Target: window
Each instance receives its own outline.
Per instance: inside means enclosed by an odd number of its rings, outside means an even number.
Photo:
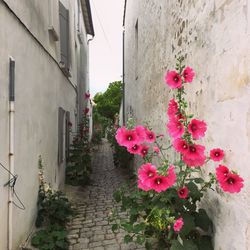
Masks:
[[[59,13],[60,31],[60,44],[61,50],[60,48],[61,57],[60,67],[64,70],[64,73],[69,74],[69,12],[60,1],[59,3]]]

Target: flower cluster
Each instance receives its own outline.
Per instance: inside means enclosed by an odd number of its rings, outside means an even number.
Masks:
[[[165,208],[161,211],[162,204],[159,206],[157,202],[152,209],[146,208],[144,213],[149,213],[146,219],[146,225],[161,225],[163,231],[161,237],[165,235],[166,229],[169,231],[168,242],[172,238],[173,242],[186,223],[191,223],[186,217],[188,213],[191,217],[198,213],[197,211],[196,202],[199,201],[205,191],[210,188],[214,190],[213,186],[217,184],[224,192],[235,193],[240,192],[243,187],[244,180],[234,171],[223,165],[216,166],[215,173],[209,173],[208,180],[201,178],[197,178],[197,174],[205,164],[211,161],[217,163],[223,161],[225,157],[224,149],[216,148],[208,150],[199,140],[203,138],[207,131],[207,122],[196,118],[187,112],[187,102],[184,97],[185,93],[184,90],[185,84],[191,84],[195,76],[194,70],[190,67],[183,67],[181,58],[177,64],[176,70],[168,71],[165,76],[165,83],[172,89],[176,91],[174,97],[169,101],[166,114],[168,119],[166,126],[167,132],[171,140],[171,144],[166,147],[161,144],[163,135],[157,135],[149,128],[141,125],[124,127],[118,128],[115,137],[119,145],[127,148],[127,151],[133,154],[141,156],[145,163],[138,168],[137,190],[145,195],[150,194],[148,197],[152,197],[152,203],[159,200],[163,197],[164,201],[170,208],[165,215]],[[172,165],[163,152],[172,148],[180,157]],[[157,167],[153,164],[154,156],[158,157],[162,163]],[[155,221],[150,224],[150,218],[156,218],[157,224]],[[205,212],[200,212],[199,216],[203,217]],[[142,206],[138,203],[138,207]]]

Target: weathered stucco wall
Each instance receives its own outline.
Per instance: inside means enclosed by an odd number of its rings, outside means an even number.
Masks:
[[[126,96],[125,103],[127,116],[131,112],[139,123],[149,119],[155,131],[159,133],[166,133],[165,125],[167,120],[166,115],[167,104],[170,96],[170,91],[164,84],[163,77],[166,70],[174,68],[176,55],[186,55],[186,64],[194,68],[197,76],[194,82],[188,86],[187,91],[190,104],[190,111],[208,123],[208,131],[204,142],[208,149],[218,146],[226,150],[225,164],[238,171],[245,178],[245,186],[241,194],[231,195],[225,194],[219,191],[209,193],[204,201],[204,206],[208,207],[209,213],[215,225],[215,233],[214,242],[215,250],[243,250],[250,249],[250,198],[248,194],[250,186],[250,168],[248,167],[250,159],[250,98],[250,0],[215,0],[207,1],[203,0],[191,1],[140,0],[136,1],[128,0],[125,19],[125,88]],[[207,169],[212,170],[217,165],[209,164]]]
[[[74,19],[77,14],[76,2],[67,1],[70,12],[71,38],[71,71],[72,77],[68,80],[61,70],[58,64],[60,60],[58,56],[60,42],[52,41],[48,33],[48,1],[11,1],[7,1],[11,10],[4,3],[0,1],[0,59],[0,81],[1,85],[0,98],[0,136],[1,140],[0,155],[0,160],[8,169],[9,144],[9,56],[13,57],[16,63],[15,78],[15,91],[16,95],[15,104],[15,174],[19,175],[15,188],[26,208],[24,212],[13,205],[13,250],[19,249],[20,244],[24,242],[33,227],[37,209],[38,181],[38,159],[41,154],[45,168],[45,180],[55,188],[64,187],[65,161],[58,167],[58,108],[62,107],[65,111],[70,111],[73,133],[76,126],[75,113],[78,113],[79,104],[84,102],[83,93],[88,87],[87,69],[88,65],[87,60],[88,52],[87,37],[82,16],[80,19],[83,37],[83,44],[79,41],[76,33],[76,23]],[[0,250],[7,250],[8,188],[2,185],[8,181],[8,174],[0,167],[0,195],[1,199],[0,210]],[[58,9],[55,13],[55,19],[58,15]],[[82,91],[77,95],[77,89]],[[81,81],[84,76],[86,81]]]

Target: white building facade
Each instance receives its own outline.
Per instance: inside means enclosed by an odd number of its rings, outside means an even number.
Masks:
[[[18,208],[22,206],[8,185],[3,185],[9,181],[9,174],[4,168],[0,167],[0,195],[1,199],[0,210],[0,250],[16,250],[23,244],[33,228],[37,209],[37,199],[39,183],[38,178],[38,161],[41,154],[45,170],[45,179],[55,189],[64,187],[66,157],[70,141],[70,135],[69,130],[76,131],[77,125],[81,118],[84,108],[91,104],[85,98],[85,92],[89,91],[88,72],[88,45],[94,34],[89,0],[49,0],[43,1],[37,0],[27,1],[1,0],[0,5],[0,100],[0,136],[2,143],[0,151],[0,163],[14,175],[18,175],[15,185],[15,190],[25,207],[25,211]]]
[[[240,194],[227,194],[220,192],[209,192],[203,202],[214,224],[214,250],[245,250],[250,249],[250,170],[249,166],[250,158],[250,31],[250,0],[215,0],[207,1],[203,0],[191,1],[178,0],[174,1],[156,0],[127,0],[125,5],[124,24],[125,31],[124,44],[124,81],[125,89],[124,110],[126,119],[130,116],[134,117],[138,123],[149,121],[154,131],[165,134],[167,118],[166,113],[168,101],[171,97],[170,91],[164,82],[164,75],[167,70],[174,69],[176,61],[175,56],[185,55],[185,63],[193,68],[196,73],[196,80],[186,88],[190,111],[199,119],[205,120],[209,126],[204,143],[208,150],[217,147],[223,148],[226,154],[225,163],[230,168],[237,170],[245,180],[245,185]],[[217,165],[209,164],[209,171],[213,171]]]

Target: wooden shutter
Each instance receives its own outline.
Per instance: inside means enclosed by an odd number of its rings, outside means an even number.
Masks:
[[[63,161],[64,151],[63,153],[64,147],[64,138],[63,134],[64,122],[64,110],[60,107],[59,106],[58,113],[58,164],[61,164]]]
[[[66,127],[65,125],[66,131],[66,137],[65,148],[65,152],[66,158],[67,160],[69,156],[70,142],[70,129],[69,125],[70,119],[70,112],[67,111],[66,114]]]
[[[69,68],[69,12],[60,1],[59,3],[59,12],[60,30],[60,38],[61,56],[61,61],[65,64],[66,68]]]

